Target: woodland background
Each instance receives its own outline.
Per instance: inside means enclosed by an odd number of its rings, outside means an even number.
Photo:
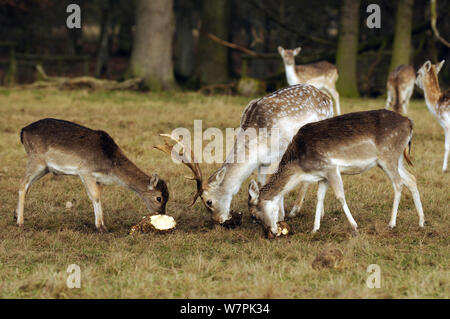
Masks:
[[[136,77],[145,79],[140,88],[155,90],[185,90],[236,91],[243,79],[250,83],[250,94],[257,95],[286,85],[282,61],[277,51],[278,45],[288,48],[303,47],[296,63],[306,63],[325,59],[337,65],[339,73],[338,89],[342,97],[377,96],[384,93],[388,72],[401,63],[410,63],[417,69],[428,58],[434,63],[449,58],[450,49],[434,37],[430,24],[430,0],[344,0],[340,1],[330,0],[313,1],[303,0],[153,0],[149,1],[123,0],[70,1],[42,0],[0,0],[0,81],[3,85],[32,82],[39,78],[34,67],[39,63],[48,75],[71,76],[89,75],[101,78],[120,80]],[[450,1],[437,0],[437,27],[443,39],[450,39]],[[66,8],[71,2],[81,6],[81,29],[68,29]],[[381,9],[381,29],[366,27],[367,5],[377,3]],[[253,55],[223,45],[211,39],[208,34],[250,50]],[[448,87],[450,80],[450,68],[444,67],[440,75],[441,87]]]

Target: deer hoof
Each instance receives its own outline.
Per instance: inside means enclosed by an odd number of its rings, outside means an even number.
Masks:
[[[107,228],[103,225],[99,225],[101,226],[97,227],[98,232],[101,233],[108,233],[108,232]]]

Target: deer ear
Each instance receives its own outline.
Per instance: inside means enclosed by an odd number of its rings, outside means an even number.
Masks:
[[[300,53],[301,49],[301,47],[298,47],[294,49],[293,52],[294,56],[296,56]]]
[[[215,173],[215,177],[210,184],[213,185],[220,185],[222,182],[225,176],[226,171],[226,167],[222,167],[220,170]]]
[[[259,197],[259,188],[258,184],[255,180],[251,180],[248,190],[249,198],[252,201],[257,202],[257,201]]]
[[[149,190],[151,190],[155,189],[159,181],[159,176],[155,173],[151,175],[150,180],[148,187]]]
[[[424,65],[426,72],[429,72],[431,68],[431,63],[429,60],[425,62]]]
[[[278,46],[278,51],[280,55],[283,55],[284,51],[284,49],[280,46]]]
[[[436,64],[436,73],[440,73],[439,72],[444,64],[445,62],[445,60],[442,60],[440,63]]]

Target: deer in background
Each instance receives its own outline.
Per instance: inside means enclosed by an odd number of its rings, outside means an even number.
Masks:
[[[167,135],[181,145],[188,160],[183,162],[193,171],[197,186],[197,192],[191,205],[200,197],[205,206],[212,215],[213,221],[223,224],[231,218],[230,209],[232,198],[239,190],[242,184],[254,170],[258,170],[258,182],[264,185],[266,177],[263,170],[272,165],[277,165],[287,147],[299,128],[308,123],[332,117],[333,113],[333,107],[331,99],[313,86],[305,84],[300,84],[278,90],[269,95],[250,102],[246,107],[242,115],[239,132],[232,150],[227,156],[225,163],[205,181],[203,180],[201,170],[191,151],[176,138],[171,135]],[[270,139],[260,139],[260,135],[256,136],[257,142],[246,141],[244,149],[239,147],[236,141],[250,128],[254,128],[259,135],[259,128],[267,128],[268,134],[274,129],[279,129],[278,153],[271,152]],[[308,187],[304,187],[301,191],[299,198],[290,213],[291,218],[299,211]],[[173,146],[168,145],[166,141],[166,145],[156,147],[166,153],[171,154]],[[242,152],[248,153],[244,162],[236,162],[237,155]],[[279,204],[284,215],[284,207],[282,199]]]
[[[430,61],[426,61],[417,73],[416,85],[423,90],[426,103],[429,110],[435,117],[444,130],[445,138],[445,149],[443,167],[443,172],[447,172],[447,165],[450,148],[450,89],[443,93],[442,93],[439,86],[438,76],[437,76],[446,60],[443,60],[439,63],[433,65]]]
[[[405,115],[407,114],[407,110],[409,103],[411,97],[414,89],[415,78],[415,71],[413,67],[409,65],[400,65],[391,72],[388,77],[387,86],[387,92],[386,109],[390,108],[394,111],[399,113]]]
[[[314,86],[320,90],[325,90],[334,100],[337,115],[341,114],[340,108],[339,93],[337,92],[335,84],[338,78],[338,72],[336,66],[326,61],[322,61],[303,65],[295,65],[295,57],[300,53],[301,49],[300,47],[293,50],[285,49],[280,46],[278,46],[279,53],[283,59],[287,81],[289,85],[293,85],[302,83],[306,83]]]
[[[110,136],[106,132],[95,130],[67,121],[55,119],[43,119],[26,126],[21,130],[20,137],[28,156],[28,162],[25,175],[19,190],[19,198],[15,217],[19,226],[23,226],[24,220],[24,204],[26,194],[32,184],[48,173],[67,175],[76,175],[80,177],[93,204],[94,208],[96,228],[101,232],[107,231],[104,223],[101,202],[102,184],[109,184],[116,183],[134,191],[142,198],[150,212],[164,214],[166,204],[169,198],[169,193],[165,182],[159,178],[157,174],[147,175],[138,168],[128,159]]]
[[[273,238],[277,232],[277,223],[283,219],[278,203],[283,196],[301,182],[306,183],[319,182],[313,233],[320,228],[320,221],[324,214],[324,198],[329,185],[333,188],[335,195],[341,204],[347,218],[356,233],[357,225],[351,214],[346,202],[341,174],[358,174],[378,165],[388,176],[393,184],[394,192],[394,202],[389,226],[393,228],[396,224],[397,211],[401,195],[402,186],[406,185],[412,194],[419,218],[419,226],[424,227],[424,216],[419,193],[414,176],[403,167],[403,156],[409,164],[408,145],[411,141],[413,124],[411,120],[397,113],[385,110],[370,111],[351,113],[305,125],[296,134],[282,158],[277,171],[261,189],[255,181],[250,182],[248,191],[249,195],[249,208],[251,215],[260,222],[269,238]]]

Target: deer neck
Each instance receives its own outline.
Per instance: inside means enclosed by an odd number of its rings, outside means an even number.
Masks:
[[[295,68],[295,64],[293,64],[289,65],[285,64],[285,70],[287,81],[290,85],[301,83],[297,73]]]
[[[260,194],[260,198],[263,200],[274,201],[278,201],[282,197],[293,189],[300,182],[302,175],[302,171],[298,169],[298,166],[294,168],[294,164],[287,164],[279,167],[277,172],[271,176],[269,180],[262,188]]]
[[[427,106],[431,112],[435,115],[436,115],[437,104],[440,96],[441,96],[441,92],[440,90],[438,81],[437,76],[433,75],[429,75],[431,76],[426,77],[424,83],[424,93],[425,99]]]
[[[145,192],[148,188],[150,180],[150,177],[137,167],[136,165],[126,158],[123,158],[119,163],[115,165],[114,174],[118,180],[119,184],[128,188],[134,191],[140,195]]]
[[[226,163],[224,164],[227,168],[221,187],[223,191],[228,193],[234,195],[239,191],[242,184],[255,169],[257,168],[258,164],[256,163],[244,162],[246,163]]]

